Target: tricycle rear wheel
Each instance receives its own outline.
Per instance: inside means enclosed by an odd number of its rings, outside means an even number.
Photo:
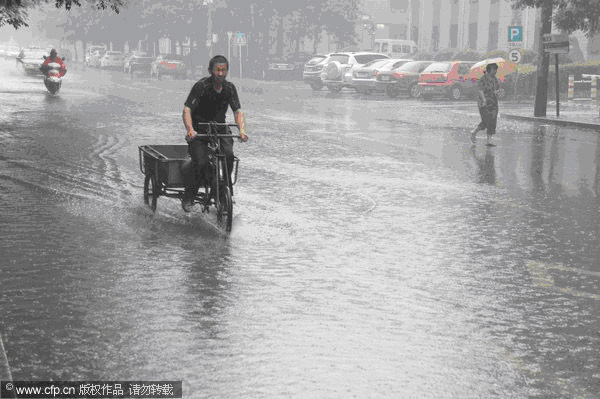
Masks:
[[[153,174],[146,174],[144,182],[144,203],[149,206],[152,211],[155,212],[157,205],[158,194],[158,190],[156,186],[156,180]]]

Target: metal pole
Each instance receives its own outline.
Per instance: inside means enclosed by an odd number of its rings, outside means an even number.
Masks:
[[[241,45],[238,45],[239,56],[240,70],[240,80],[241,80],[243,75],[242,74],[242,60]]]
[[[555,87],[556,95],[556,113],[557,119],[559,116],[559,64],[558,59],[559,53],[555,54],[555,71],[556,79],[555,77],[556,85],[556,89]]]

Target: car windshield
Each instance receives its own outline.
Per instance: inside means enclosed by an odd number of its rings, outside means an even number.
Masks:
[[[408,61],[406,60],[399,60],[395,59],[397,60],[392,60],[385,64],[381,69],[383,71],[388,71],[393,70],[403,65]]]
[[[423,71],[423,73],[445,73],[450,71],[452,67],[452,64],[448,62],[444,62],[440,63],[434,63],[432,64]]]
[[[370,62],[371,61],[379,59],[386,59],[390,58],[382,54],[362,54],[360,55],[356,55],[355,57],[356,61],[360,64],[365,64]]]
[[[390,61],[388,60],[373,60],[363,65],[363,68],[371,68],[380,67],[384,65]]]
[[[348,63],[349,55],[337,54],[336,55],[332,55],[330,58],[330,62],[335,61],[339,62],[342,64],[346,64]]]
[[[322,61],[327,57],[324,56],[314,56],[314,57],[310,59],[307,63],[313,65],[318,63]]]
[[[41,50],[25,50],[24,53],[24,58],[42,58],[49,55],[49,52],[48,52]]]
[[[416,61],[418,62],[408,62],[404,64],[397,69],[398,72],[417,72],[422,68],[424,63],[420,62]]]

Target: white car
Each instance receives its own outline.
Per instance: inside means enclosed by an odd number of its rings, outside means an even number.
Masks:
[[[118,51],[107,51],[100,59],[100,68],[115,68],[122,69],[124,62],[124,56],[122,52]]]
[[[353,69],[357,67],[378,59],[389,59],[390,57],[382,53],[368,52],[350,52],[334,53],[330,55],[327,65],[323,69],[321,76],[322,83],[331,91],[338,92],[344,87],[352,87],[352,75]]]
[[[41,48],[33,47],[29,47],[21,50],[16,59],[18,64],[20,64],[25,72],[26,73],[32,75],[38,75],[42,76],[44,75],[39,69],[42,65],[45,59],[45,57],[49,55],[49,50],[45,50]]]

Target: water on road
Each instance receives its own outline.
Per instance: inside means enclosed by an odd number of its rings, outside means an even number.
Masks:
[[[184,214],[177,200],[160,197],[155,216],[143,204],[137,146],[147,144],[184,144],[181,109],[193,81],[132,79],[117,71],[75,70],[68,72],[58,97],[47,95],[41,79],[20,74],[11,62],[4,62],[5,78],[0,84],[0,314],[0,328],[14,380],[183,380],[184,397],[297,397],[418,398],[549,397],[596,398],[600,389],[600,260],[599,251],[600,142],[595,132],[500,120],[495,148],[470,144],[468,131],[479,122],[473,103],[428,102],[312,91],[300,83],[235,81],[247,117],[250,141],[233,147],[241,160],[235,195],[233,230],[229,235],[215,228],[215,214]]]

